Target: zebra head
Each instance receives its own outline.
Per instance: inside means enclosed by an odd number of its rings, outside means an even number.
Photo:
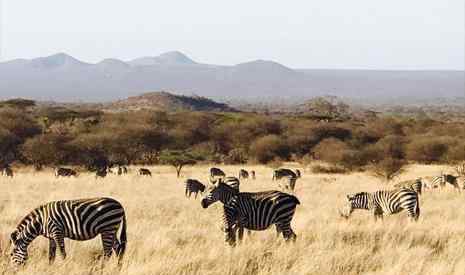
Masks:
[[[10,234],[12,235],[10,237],[12,245],[12,253],[11,251],[10,258],[12,263],[18,265],[24,265],[28,257],[28,253],[27,250],[28,244],[17,230]]]
[[[213,181],[211,185],[209,185],[208,190],[207,190],[205,195],[201,202],[201,204],[203,208],[207,208],[212,204],[218,201],[220,201],[224,203],[228,201],[234,195],[238,193],[238,190],[226,184],[221,180],[223,179],[218,179],[214,181]]]
[[[346,213],[345,214],[341,213],[341,217],[342,216],[346,218],[350,217],[351,213],[356,209],[367,209],[369,208],[370,198],[369,194],[366,192],[361,192],[359,193],[347,195],[347,201],[345,206],[344,209]]]

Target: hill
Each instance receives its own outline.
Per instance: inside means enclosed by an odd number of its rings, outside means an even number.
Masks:
[[[378,71],[356,70],[303,70],[290,68],[271,60],[257,60],[230,66],[211,65],[195,61],[182,53],[174,51],[151,57],[143,57],[128,61],[109,59],[93,64],[82,62],[73,57],[63,53],[29,60],[21,59],[0,63],[0,74],[5,81],[0,81],[0,99],[23,97],[41,101],[78,102],[109,102],[137,95],[142,91],[157,91],[164,90],[181,92],[185,94],[196,94],[216,99],[226,99],[230,100],[244,99],[257,102],[272,101],[296,101],[329,94],[341,97],[356,98],[376,102],[387,100],[399,102],[409,100],[463,97],[465,88],[464,71]]]
[[[226,112],[233,112],[235,110],[227,105],[228,104],[219,103],[207,98],[198,96],[189,96],[177,95],[166,92],[152,92],[150,93],[146,93],[139,96],[130,97],[124,100],[120,100],[115,102],[104,105],[103,109],[106,111],[121,111],[145,109],[165,111],[171,112],[178,111],[203,111]]]

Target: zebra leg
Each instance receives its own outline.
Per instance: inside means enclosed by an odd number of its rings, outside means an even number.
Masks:
[[[59,235],[55,236],[54,240],[56,243],[56,245],[58,245],[61,256],[63,260],[66,259],[66,252],[64,238],[61,234],[57,234]]]
[[[292,229],[290,225],[290,222],[286,222],[282,224],[278,224],[277,226],[282,233],[283,233],[283,237],[285,241],[289,241],[290,240],[295,241],[297,236],[296,235]]]
[[[49,239],[49,264],[52,264],[54,262],[56,255],[57,244],[56,244],[55,240],[51,239]]]
[[[114,231],[105,232],[102,232],[101,235],[102,243],[103,247],[103,251],[104,259],[108,259],[111,257],[116,238],[115,233]]]
[[[195,200],[197,198],[198,192],[194,192],[195,196]]]
[[[239,229],[238,227],[238,238],[240,242],[242,242],[244,233],[244,227],[243,227],[239,225],[238,224]]]
[[[383,217],[383,212],[379,207],[375,207],[373,210],[374,218],[375,222],[379,219],[381,219],[382,221]]]

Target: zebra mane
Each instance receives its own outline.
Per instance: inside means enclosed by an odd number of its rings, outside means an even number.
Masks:
[[[220,186],[225,189],[226,189],[231,192],[236,194],[239,193],[239,190],[236,189],[225,183],[220,179],[217,184],[216,186],[220,187]]]

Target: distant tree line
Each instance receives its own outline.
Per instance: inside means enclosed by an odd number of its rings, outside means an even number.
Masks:
[[[145,110],[111,113],[95,110],[71,109],[63,107],[38,107],[31,101],[14,100],[0,103],[0,164],[19,163],[33,166],[40,170],[44,167],[60,165],[76,165],[90,169],[101,161],[123,165],[136,164],[156,164],[167,163],[178,168],[199,161],[230,164],[253,163],[269,164],[291,160],[306,164],[314,160],[321,160],[351,170],[357,170],[369,167],[400,165],[408,162],[431,163],[451,163],[465,160],[465,127],[463,123],[437,121],[428,118],[390,117],[372,117],[362,122],[349,120],[343,121],[323,122],[306,115],[269,115],[250,113],[177,112],[172,113]]]

